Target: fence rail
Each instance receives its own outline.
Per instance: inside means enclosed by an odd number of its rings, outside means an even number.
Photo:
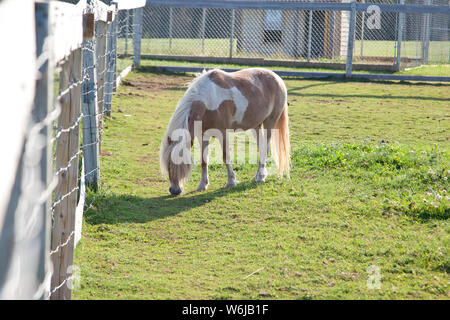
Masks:
[[[23,23],[18,20],[5,19],[21,10],[27,13],[30,23],[25,27],[22,49],[29,53],[28,61],[23,61],[27,68],[19,75],[25,79],[32,79],[28,82],[18,79],[12,83],[12,89],[25,88],[28,92],[26,96],[6,97],[5,103],[15,102],[23,112],[22,120],[14,125],[26,128],[22,134],[13,134],[15,149],[8,167],[2,168],[2,175],[8,176],[10,192],[5,190],[0,209],[0,299],[70,299],[76,268],[73,264],[74,249],[80,237],[83,208],[93,203],[85,199],[86,188],[96,190],[100,181],[100,157],[102,134],[105,116],[111,115],[112,96],[121,80],[131,69],[132,60],[121,60],[118,66],[118,42],[124,35],[133,37],[136,26],[130,20],[124,21],[125,17],[133,17],[145,1],[121,1],[108,5],[96,0],[81,0],[76,4],[57,1],[23,1],[19,9],[17,0],[5,0],[0,3],[0,23],[2,35],[14,24]],[[2,66],[12,62],[5,59],[0,59]],[[3,25],[2,21],[7,21],[10,25]]]

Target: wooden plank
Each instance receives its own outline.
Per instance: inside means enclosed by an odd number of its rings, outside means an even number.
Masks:
[[[51,271],[50,258],[49,254],[51,246],[51,189],[50,185],[54,177],[53,168],[53,149],[50,141],[52,132],[53,121],[48,121],[48,118],[53,109],[54,97],[54,65],[50,64],[51,58],[51,53],[52,41],[49,37],[49,32],[48,17],[49,7],[48,3],[35,3],[36,29],[36,44],[38,57],[46,52],[50,54],[49,59],[40,66],[39,72],[40,76],[36,82],[36,92],[32,116],[35,123],[41,123],[47,121],[41,129],[40,134],[46,142],[41,151],[40,168],[41,173],[40,177],[42,185],[48,193],[48,197],[44,201],[41,206],[40,211],[41,218],[43,222],[41,228],[40,237],[41,245],[39,269],[39,282],[43,284],[40,289],[36,291],[37,296],[32,299],[47,299],[50,291],[50,283],[46,280]]]
[[[55,64],[71,54],[72,51],[81,47],[83,40],[83,17],[87,4],[86,0],[80,0],[76,5],[57,1],[50,1],[50,10],[49,14],[51,23],[51,32],[53,36],[53,41],[59,45],[53,47],[53,57],[54,61],[51,62]]]
[[[92,10],[95,16],[95,20],[98,21],[107,22],[108,15],[108,11],[112,10],[111,9],[110,6],[107,5],[103,2],[99,0],[90,0],[90,1],[92,5]]]
[[[118,4],[118,10],[125,10],[139,8],[144,7],[146,4],[146,0],[118,0],[114,1]]]
[[[79,124],[73,127],[70,131],[62,133],[57,142],[57,157],[56,162],[57,168],[67,168],[66,170],[62,170],[59,175],[59,182],[55,194],[54,227],[52,245],[52,257],[54,269],[54,273],[52,279],[52,300],[66,300],[71,299],[71,290],[68,284],[71,283],[71,277],[70,268],[73,264],[75,221],[75,214],[77,205],[78,185]],[[80,82],[82,78],[81,66],[82,56],[81,49],[76,49],[68,58],[64,64],[60,79],[60,90],[72,86],[71,90],[61,98],[61,114],[58,123],[59,128],[68,128],[74,125],[80,116],[81,110],[81,87]]]
[[[123,70],[117,78],[116,81],[116,86],[118,87],[121,83],[123,78],[127,75],[128,75],[129,71],[130,73],[132,69],[132,66],[129,66]]]
[[[0,159],[2,181],[0,185],[0,231],[3,224],[5,211],[9,201],[9,193],[14,183],[16,170],[17,170],[25,136],[25,129],[29,119],[35,91],[36,45],[34,27],[34,1],[2,0],[0,4],[0,36],[2,43],[2,50],[0,50],[0,69],[2,73],[0,80],[1,93],[0,98],[0,105],[2,105],[2,115],[0,119],[0,135],[9,139],[0,138],[0,149],[6,151]],[[21,20],[17,20],[17,12],[20,12]],[[14,101],[14,108],[10,103]]]
[[[50,205],[51,189],[49,185],[52,177],[52,161],[50,143],[51,121],[47,121],[52,103],[53,87],[53,70],[48,58],[51,39],[48,38],[48,4],[31,1],[5,1],[0,4],[0,33],[4,42],[11,43],[11,50],[1,50],[0,55],[0,67],[4,73],[0,81],[2,91],[0,104],[4,105],[0,130],[3,137],[0,142],[3,152],[1,171],[0,220],[0,299],[45,299],[49,292],[47,277],[50,273],[49,249],[50,233]],[[16,16],[19,11],[21,16],[19,21]],[[11,32],[11,28],[15,28],[15,32]],[[36,78],[38,70],[40,77]]]

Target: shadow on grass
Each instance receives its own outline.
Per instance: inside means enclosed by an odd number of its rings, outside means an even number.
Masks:
[[[172,216],[184,211],[194,208],[200,207],[210,202],[216,198],[221,197],[225,195],[255,188],[257,184],[254,182],[241,182],[236,187],[230,188],[221,188],[214,191],[200,192],[188,192],[176,197],[168,195],[147,198],[124,194],[120,195],[102,194],[93,195],[93,205],[84,214],[86,223],[94,225],[98,224],[135,223],[143,223]]]

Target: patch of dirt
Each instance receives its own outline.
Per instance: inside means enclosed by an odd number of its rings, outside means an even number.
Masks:
[[[123,85],[128,86],[134,87],[141,90],[145,90],[147,92],[157,92],[169,89],[176,89],[183,90],[187,89],[187,84],[194,79],[191,77],[179,77],[175,78],[163,75],[159,75],[157,81],[152,79],[153,80],[142,81],[141,79],[131,80],[122,83]]]
[[[101,151],[100,154],[102,156],[114,156],[114,154],[110,152],[105,151]]]

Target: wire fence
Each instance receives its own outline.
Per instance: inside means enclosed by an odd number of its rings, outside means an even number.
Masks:
[[[70,299],[78,269],[73,265],[74,249],[81,236],[82,212],[94,202],[85,198],[87,190],[96,190],[100,182],[100,157],[104,123],[111,113],[112,97],[123,76],[132,68],[132,59],[116,59],[119,54],[133,53],[132,40],[136,27],[133,23],[133,16],[141,9],[118,2],[109,6],[97,0],[84,1],[74,4],[54,1],[46,2],[27,1],[27,9],[34,23],[29,25],[29,33],[36,45],[36,55],[33,60],[34,69],[27,70],[28,74],[35,79],[34,101],[24,102],[23,108],[29,108],[31,116],[20,124],[27,128],[17,143],[24,145],[18,155],[18,163],[12,173],[11,195],[5,198],[5,210],[0,213],[0,299]],[[6,0],[1,3],[1,12],[13,15],[18,8],[14,0]]]
[[[358,1],[353,20],[350,0],[304,1],[221,1],[197,1],[188,2],[174,1],[148,1],[144,10],[142,44],[141,53],[151,58],[193,58],[197,60],[204,58],[226,58],[230,60],[260,63],[270,61],[297,66],[301,63],[310,62],[312,67],[319,62],[332,67],[340,63],[343,69],[348,57],[349,43],[351,43],[352,59],[351,63],[355,65],[365,65],[368,70],[392,70],[431,63],[450,63],[450,56],[448,1],[440,0],[418,0]],[[427,13],[419,10],[412,11],[408,8],[393,10],[388,5],[392,4],[403,5],[424,5],[447,6],[447,11]]]

